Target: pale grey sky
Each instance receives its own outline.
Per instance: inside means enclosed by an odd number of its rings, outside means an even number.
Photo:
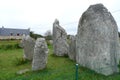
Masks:
[[[103,5],[107,7],[107,9],[111,12],[115,19],[118,25],[119,30],[120,32],[120,0],[0,0],[0,27],[5,26],[3,27],[10,28],[21,28],[25,29],[29,28],[36,33],[43,34],[48,30],[52,30],[52,25],[56,17],[60,21],[60,25],[66,30],[68,34],[76,34],[78,25],[78,22],[82,14],[90,5],[98,3],[102,3]]]

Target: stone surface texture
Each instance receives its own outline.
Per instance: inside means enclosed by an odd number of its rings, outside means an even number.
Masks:
[[[35,40],[28,35],[26,36],[24,35],[21,42],[22,42],[21,48],[22,47],[23,47],[24,53],[24,58],[30,60],[34,59],[33,58],[34,50]]]
[[[72,35],[70,35],[69,38],[69,51],[68,55],[71,60],[76,61],[76,36]]]
[[[34,51],[33,59],[32,66],[32,70],[34,71],[41,70],[45,68],[47,64],[48,50],[47,44],[44,38],[38,38],[36,41]]]
[[[118,63],[118,59],[117,57],[119,54],[119,45],[118,30],[117,25],[113,17],[109,11],[101,4],[94,4],[96,5],[91,5],[82,15],[79,22],[77,35],[76,42],[76,46],[77,58],[76,56],[77,61],[80,65],[84,66],[104,75],[110,75],[118,72],[118,66],[117,68]]]
[[[65,30],[59,25],[59,20],[58,22],[57,18],[53,24],[53,44],[54,54],[58,56],[61,56],[68,55],[68,46],[69,48],[67,41],[67,34]]]

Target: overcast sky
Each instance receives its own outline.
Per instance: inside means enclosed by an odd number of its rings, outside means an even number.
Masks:
[[[66,30],[68,34],[76,34],[78,25],[78,22],[82,14],[90,5],[98,3],[102,3],[103,5],[107,7],[107,9],[111,12],[115,19],[117,23],[120,32],[120,0],[0,0],[0,27],[4,26],[6,28],[18,28],[27,29],[29,28],[36,33],[43,34],[48,30],[52,30],[52,26],[55,19],[57,18],[59,21],[61,26]]]

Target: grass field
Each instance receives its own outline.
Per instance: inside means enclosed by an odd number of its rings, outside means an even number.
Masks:
[[[31,62],[27,62],[23,64],[16,65],[18,60],[19,63],[20,58],[21,60],[23,55],[23,51],[22,49],[18,49],[4,50],[0,49],[0,80],[75,80],[75,62],[71,61],[69,58],[65,57],[58,57],[53,55],[53,49],[51,45],[49,47],[49,53],[47,66],[44,70],[33,72],[31,71],[24,74],[20,75],[16,74],[16,72],[19,72],[17,71],[25,69],[29,69],[31,70]],[[119,74],[108,76],[107,77],[96,73],[95,72],[83,67],[79,66],[79,73],[78,77],[79,75],[79,80],[120,80],[120,74]],[[10,42],[8,41],[6,42],[1,42],[0,44],[4,43],[6,44]],[[11,43],[14,44],[14,42]]]
[[[1,40],[0,43],[0,45],[6,45],[11,44],[15,44],[20,42],[20,40]]]
[[[1,41],[0,39],[0,49],[5,50],[12,49],[21,48],[19,46],[20,40],[8,40],[2,41],[4,40]]]

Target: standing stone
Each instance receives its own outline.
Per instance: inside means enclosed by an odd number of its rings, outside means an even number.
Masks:
[[[24,51],[24,58],[30,60],[34,59],[33,58],[34,50],[35,40],[28,35],[27,36],[23,36],[22,40],[21,43],[22,41],[22,46],[20,47],[23,47]]]
[[[38,38],[36,41],[35,47],[34,50],[33,60],[32,65],[32,70],[34,71],[44,69],[46,67],[48,54],[48,49],[47,44],[44,38]]]
[[[76,61],[76,37],[72,35],[70,35],[69,38],[69,51],[68,55],[70,59]]]
[[[54,54],[58,56],[61,56],[68,55],[68,49],[67,38],[67,34],[65,30],[59,25],[59,20],[58,22],[57,18],[53,24],[53,44]]]
[[[84,66],[104,75],[110,75],[114,73],[118,72],[118,66],[117,68],[118,60],[117,56],[119,53],[119,45],[118,30],[117,25],[113,17],[109,11],[101,4],[95,4],[97,5],[92,5],[85,11],[80,19],[78,27],[77,37],[76,41],[76,45],[77,49],[76,48],[77,54],[77,63],[78,63],[83,66]]]

